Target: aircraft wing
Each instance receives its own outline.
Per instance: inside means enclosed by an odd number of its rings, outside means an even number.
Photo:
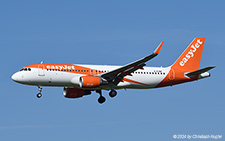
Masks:
[[[145,57],[136,61],[119,68],[106,73],[101,74],[98,76],[100,76],[107,80],[113,84],[116,85],[121,81],[122,81],[124,77],[128,75],[133,75],[130,73],[132,73],[137,70],[139,69],[143,69],[143,66],[147,65],[145,63],[153,58],[158,55],[164,42],[163,40],[160,44],[152,54]]]

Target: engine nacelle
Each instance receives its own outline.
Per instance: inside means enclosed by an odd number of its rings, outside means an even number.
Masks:
[[[107,81],[103,80],[101,77],[91,76],[84,76],[80,77],[80,87],[83,88],[96,88],[100,86],[100,85],[107,84]]]
[[[78,98],[84,96],[82,95],[87,95],[91,94],[91,91],[87,90],[80,89],[76,88],[66,88],[64,87],[63,93],[66,98]]]
[[[102,85],[104,85],[108,84],[107,80],[103,79],[103,78],[95,76],[82,76],[80,77],[76,76],[72,78],[71,81],[71,83],[75,86],[73,87],[88,88],[96,88]]]

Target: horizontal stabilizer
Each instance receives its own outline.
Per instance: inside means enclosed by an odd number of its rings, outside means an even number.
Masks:
[[[186,76],[191,77],[198,75],[199,75],[212,69],[216,67],[214,66],[210,67],[208,67],[195,71],[185,74]]]

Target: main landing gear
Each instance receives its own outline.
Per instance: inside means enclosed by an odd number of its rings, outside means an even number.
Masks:
[[[112,90],[109,92],[109,96],[112,98],[116,96],[117,94],[118,93],[114,90]]]
[[[37,98],[41,98],[42,97],[41,90],[42,92],[42,87],[40,86],[38,86],[39,93],[35,96],[37,96]]]
[[[106,97],[102,96],[102,90],[96,90],[96,93],[99,93],[100,97],[98,99],[98,103],[100,103],[100,104],[104,103],[106,99],[104,98]]]
[[[96,93],[99,93],[100,95],[99,99],[98,97],[98,102],[101,104],[105,102],[106,100],[107,99],[103,96],[102,95],[102,91],[100,90],[96,90]],[[114,97],[118,94],[117,93],[115,90],[111,90],[109,93],[109,96],[113,98]]]

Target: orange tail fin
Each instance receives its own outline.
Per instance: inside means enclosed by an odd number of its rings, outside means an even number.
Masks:
[[[198,37],[196,38],[195,38],[182,54],[176,61],[172,66],[174,70],[179,70],[187,72],[195,71],[199,69],[200,62],[204,45],[205,39],[206,38]]]

